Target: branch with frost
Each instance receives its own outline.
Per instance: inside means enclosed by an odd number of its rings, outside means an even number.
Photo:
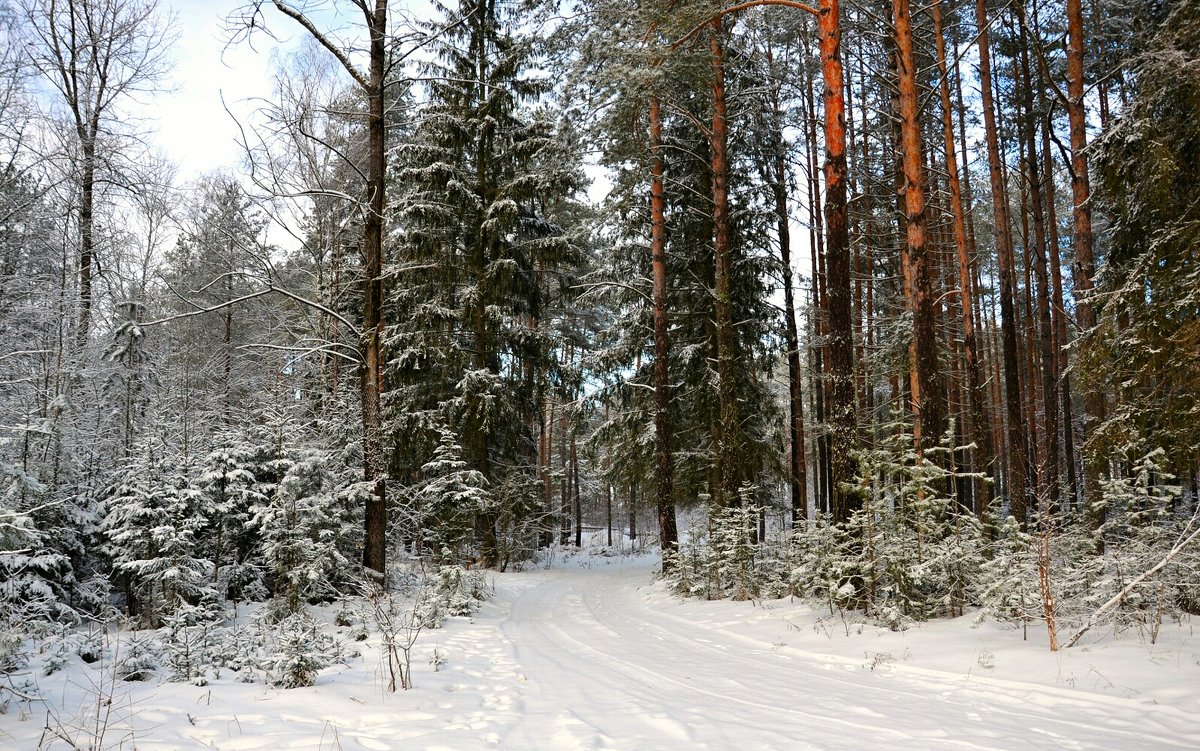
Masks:
[[[238,349],[265,349],[292,352],[298,352],[302,356],[314,353],[322,353],[337,357],[352,363],[361,363],[361,355],[356,348],[340,343],[329,343],[306,347],[302,346],[289,346],[264,343],[250,343],[252,344],[239,345]],[[338,350],[338,345],[351,351],[353,355],[347,354]]]
[[[371,92],[371,83],[367,76],[350,60],[348,55],[324,33],[301,11],[280,0],[274,0],[274,5],[280,12],[296,21],[322,46],[329,51],[361,88],[367,92]],[[370,15],[368,10],[360,5],[364,13]]]
[[[361,336],[360,330],[349,320],[335,311],[322,304],[296,294],[284,288],[269,283],[265,288],[236,298],[206,307],[198,307],[194,310],[144,322],[138,322],[141,327],[157,325],[224,309],[231,306],[273,293],[280,294],[301,304],[317,310],[336,319],[348,327],[354,335]]]
[[[1200,527],[1192,528],[1196,521],[1195,515],[1177,540],[1175,544],[1163,557],[1158,563],[1135,578],[1119,592],[1093,612],[1082,626],[1065,645],[1068,649],[1076,644],[1083,635],[1096,625],[1100,618],[1116,606],[1132,592],[1134,588],[1164,568],[1174,558],[1200,536]]]

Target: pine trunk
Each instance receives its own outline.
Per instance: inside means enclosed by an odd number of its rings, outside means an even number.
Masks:
[[[993,460],[992,440],[984,408],[983,382],[975,333],[975,308],[973,290],[972,255],[973,248],[968,232],[962,187],[960,183],[945,46],[941,0],[935,0],[933,7],[936,49],[940,79],[939,91],[942,107],[946,168],[949,183],[957,266],[957,277],[962,318],[961,326],[969,408],[965,415],[969,418],[960,428],[965,443],[975,442],[978,446],[972,468],[991,475]],[[985,514],[992,498],[988,483],[974,483],[972,490],[975,511],[980,517]]]
[[[775,121],[773,135],[772,171],[770,183],[773,195],[780,257],[780,269],[784,292],[785,340],[787,348],[789,406],[789,446],[788,453],[790,500],[793,527],[797,527],[807,514],[807,479],[803,405],[803,391],[798,332],[796,318],[791,251],[790,219],[788,209],[786,153],[780,121]],[[772,93],[775,115],[781,116],[778,87],[772,87]],[[773,57],[768,49],[768,60],[773,64]]]
[[[713,29],[710,38],[712,77],[712,123],[710,132],[715,266],[715,313],[719,414],[716,440],[717,452],[718,482],[713,495],[717,506],[737,506],[740,481],[740,423],[737,396],[737,381],[736,342],[732,309],[732,265],[730,241],[731,234],[728,189],[728,128],[725,92],[725,57],[722,22],[719,17],[712,22]]]
[[[649,143],[651,159],[651,245],[653,288],[654,366],[653,370],[655,411],[655,497],[660,543],[664,556],[664,565],[669,565],[669,552],[676,548],[678,536],[673,495],[673,472],[669,372],[669,349],[667,307],[667,273],[664,174],[662,151],[662,129],[660,101],[653,95],[650,99]]]
[[[1076,263],[1072,271],[1077,322],[1083,333],[1091,331],[1098,321],[1090,296],[1095,273],[1085,110],[1083,14],[1080,0],[1066,0],[1068,30],[1067,62],[1068,96],[1067,106],[1070,132],[1074,247]],[[1106,517],[1099,490],[1099,462],[1085,462],[1083,500],[1091,530],[1098,530]],[[1090,389],[1084,393],[1084,441],[1103,418],[1104,408],[1103,394]]]
[[[937,304],[931,288],[933,270],[928,246],[925,178],[919,117],[919,106],[909,0],[892,0],[896,37],[900,107],[900,121],[904,184],[905,247],[907,264],[905,293],[913,316],[913,345],[910,349],[912,380],[912,401],[915,414],[914,437],[919,451],[936,445],[945,431],[936,330]]]
[[[1050,294],[1047,255],[1045,208],[1041,167],[1035,135],[1035,116],[1032,90],[1035,82],[1029,65],[1027,27],[1023,8],[1020,1],[1015,6],[1020,25],[1021,53],[1022,101],[1025,112],[1022,124],[1022,133],[1025,140],[1026,166],[1034,231],[1034,241],[1031,250],[1036,287],[1036,311],[1038,323],[1041,375],[1041,401],[1043,420],[1041,461],[1038,470],[1038,498],[1048,504],[1047,510],[1056,508],[1059,502],[1058,467],[1059,442],[1057,385],[1055,379],[1056,360],[1053,343],[1053,324],[1050,307]]]
[[[364,362],[361,376],[364,467],[364,478],[373,489],[365,504],[365,538],[363,561],[365,567],[380,574],[385,572],[387,526],[385,468],[380,409],[383,386],[383,360],[382,356],[383,318],[382,252],[384,223],[386,154],[385,147],[384,97],[386,58],[386,0],[376,0],[374,11],[370,16],[370,89],[366,92],[368,101],[367,206],[364,223],[364,263],[363,340]]]
[[[857,413],[856,409],[849,234],[848,229],[846,132],[839,0],[821,0],[819,7],[818,30],[822,64],[825,150],[824,172],[825,182],[824,210],[828,324],[829,328],[828,344],[831,397],[829,417],[831,435],[830,456],[830,497],[835,521],[844,522],[861,506],[861,496],[852,488],[857,470],[854,454],[857,447]]]
[[[1004,383],[1007,413],[1007,446],[1008,494],[1011,513],[1022,526],[1026,523],[1027,509],[1026,497],[1027,457],[1017,347],[1013,246],[1010,217],[1004,186],[1004,165],[1001,160],[993,94],[986,0],[976,0],[976,18],[978,33],[980,86],[998,255]]]

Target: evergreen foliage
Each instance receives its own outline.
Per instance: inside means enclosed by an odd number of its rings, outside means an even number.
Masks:
[[[1147,39],[1147,45],[1131,66],[1133,102],[1100,141],[1098,158],[1099,198],[1111,222],[1111,242],[1095,296],[1102,312],[1099,325],[1085,340],[1082,372],[1092,388],[1114,387],[1115,407],[1095,432],[1089,449],[1095,457],[1130,450],[1138,452],[1162,446],[1172,467],[1193,468],[1200,459],[1200,367],[1200,262],[1200,180],[1194,167],[1200,157],[1200,53],[1200,2],[1178,2]]]
[[[535,72],[534,41],[518,31],[520,9],[515,3],[466,0],[457,6],[437,5],[440,16],[429,29],[449,29],[432,45],[433,58],[426,64],[427,98],[411,138],[397,145],[392,176],[396,184],[393,214],[399,232],[393,244],[388,273],[396,280],[389,306],[389,431],[398,446],[393,461],[405,471],[406,496],[418,499],[427,487],[419,470],[436,458],[445,429],[452,431],[468,468],[479,475],[470,483],[488,488],[490,500],[469,510],[481,555],[490,564],[504,566],[511,554],[503,540],[522,537],[525,525],[543,511],[536,496],[533,427],[538,424],[539,401],[556,369],[556,347],[549,325],[583,256],[571,219],[583,178],[568,157],[572,146],[536,102],[548,85]]]
[[[35,636],[49,635],[47,670],[104,659],[124,677],[199,680],[225,667],[287,686],[309,685],[339,649],[306,614],[308,605],[360,593],[364,563],[396,657],[421,629],[473,611],[488,588],[475,568],[514,568],[596,530],[644,541],[652,508],[665,546],[665,578],[678,593],[706,598],[806,597],[835,612],[856,609],[889,628],[968,612],[1023,627],[1039,619],[1085,622],[1099,606],[1111,627],[1156,636],[1163,623],[1200,610],[1197,551],[1177,548],[1200,520],[1200,0],[1042,4],[934,3],[880,21],[882,7],[821,4],[817,15],[774,4],[628,0],[441,0],[418,22],[381,3],[367,71],[348,30],[305,25],[306,42],[280,62],[259,127],[245,131],[246,171],[208,173],[182,188],[132,125],[160,77],[165,37],[153,2],[0,2],[0,674],[23,667]],[[123,81],[107,100],[88,100],[102,80],[62,59],[50,27],[87,17],[98,36],[70,53],[87,69],[108,46]],[[249,3],[248,36],[280,10],[294,19],[317,4]],[[397,589],[384,562],[400,558],[410,571],[436,566],[425,585]],[[108,644],[115,611],[156,634]],[[675,504],[694,517],[673,553]],[[224,622],[245,603],[264,614],[251,625]]]
[[[184,603],[194,601],[210,588],[212,564],[198,548],[197,535],[207,522],[201,511],[201,492],[192,481],[186,466],[180,467],[178,456],[162,455],[170,449],[148,443],[141,446],[127,464],[109,493],[108,510],[103,523],[114,573],[125,584],[130,610],[152,626]]]

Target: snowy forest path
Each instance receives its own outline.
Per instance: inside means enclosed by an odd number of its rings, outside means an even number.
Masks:
[[[654,561],[594,558],[598,565],[499,576],[496,598],[481,617],[500,617],[499,631],[508,643],[521,679],[512,720],[501,734],[501,748],[607,749],[864,749],[1139,749],[1196,748],[1200,743],[1198,721],[1177,709],[1086,691],[919,669],[896,663],[888,656],[870,663],[788,647],[790,624],[769,614],[770,604],[752,609],[748,603],[707,603],[699,620],[691,603],[677,603],[651,585]]]

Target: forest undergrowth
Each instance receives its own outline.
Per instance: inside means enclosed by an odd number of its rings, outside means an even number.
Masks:
[[[664,580],[679,595],[712,599],[754,600],[799,597],[841,615],[857,613],[892,630],[903,630],[921,621],[972,614],[976,621],[991,619],[1021,628],[1046,627],[1056,648],[1060,632],[1073,634],[1100,624],[1154,644],[1164,625],[1181,623],[1200,610],[1200,545],[1193,544],[1200,524],[1196,511],[1180,504],[1182,492],[1161,465],[1162,452],[1153,452],[1133,462],[1125,479],[1106,481],[1102,497],[1114,514],[1096,534],[1075,514],[1053,511],[1045,504],[1030,531],[1023,531],[1011,516],[989,514],[979,518],[958,506],[946,490],[953,486],[954,475],[909,456],[907,464],[863,462],[875,472],[862,483],[874,491],[846,525],[835,524],[826,516],[802,522],[794,529],[766,528],[766,509],[752,505],[708,509],[664,567]]]

